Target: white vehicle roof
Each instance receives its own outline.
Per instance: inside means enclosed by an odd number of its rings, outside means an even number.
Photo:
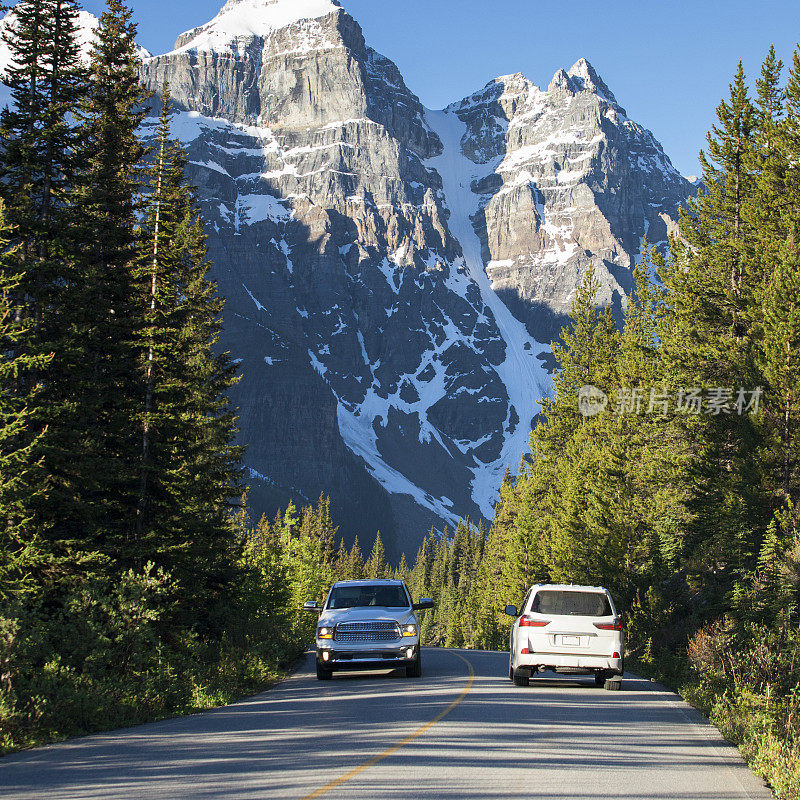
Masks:
[[[352,580],[340,581],[334,584],[334,587],[345,586],[373,586],[380,585],[399,586],[403,585],[403,581],[398,580],[380,579],[364,579],[362,580]]]
[[[530,588],[536,589],[558,590],[565,591],[591,591],[608,593],[606,587],[569,584],[537,584]]]

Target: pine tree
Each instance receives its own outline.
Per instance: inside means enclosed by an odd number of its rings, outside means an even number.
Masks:
[[[433,548],[432,543],[435,537],[433,528],[423,540],[416,555],[413,566],[410,573],[408,585],[413,598],[417,599],[430,596],[429,589],[429,584],[433,553]]]
[[[282,515],[279,513],[276,518],[275,525],[275,530],[280,532],[281,547],[287,558],[290,558],[294,551],[299,520],[296,507],[293,501],[290,500],[285,511]]]
[[[309,506],[302,510],[300,522],[294,541],[290,558],[290,580],[292,588],[292,605],[296,608],[301,607],[304,602],[311,599],[322,600],[333,582],[333,563],[335,555],[332,549],[326,548],[326,539],[321,536],[320,518],[317,510]],[[301,625],[306,625],[307,621],[299,620]]]
[[[388,577],[388,570],[385,551],[380,532],[378,532],[370,555],[365,566],[365,577],[370,578],[383,579]]]
[[[507,468],[500,490],[498,503],[494,507],[494,519],[483,550],[483,556],[477,572],[475,596],[476,620],[475,646],[487,649],[501,648],[505,635],[505,624],[508,619],[501,611],[505,606],[519,601],[509,579],[512,570],[509,563],[515,556],[517,549],[511,542],[516,542],[518,507],[516,492],[517,483]]]
[[[410,575],[410,570],[406,558],[405,553],[402,553],[398,566],[394,571],[394,579],[404,581],[407,585]]]
[[[747,296],[745,267],[748,256],[749,231],[747,227],[748,209],[753,197],[754,179],[752,172],[755,110],[748,94],[741,63],[730,89],[730,99],[720,103],[717,109],[718,123],[708,135],[708,154],[701,151],[700,160],[703,167],[703,183],[706,187],[681,215],[681,238],[671,241],[674,261],[664,275],[670,298],[670,318],[662,333],[674,333],[665,343],[677,342],[666,353],[678,373],[700,386],[728,386],[732,381],[745,377],[745,361],[749,343],[744,318],[744,300]]]
[[[800,417],[800,365],[798,361],[800,318],[798,287],[800,280],[800,155],[800,48],[796,48],[785,93],[779,93],[772,75],[779,72],[780,62],[773,66],[775,53],[771,50],[762,72],[762,82],[766,87],[759,92],[772,100],[763,102],[770,110],[770,122],[766,129],[775,142],[770,150],[771,158],[763,160],[760,205],[769,210],[771,225],[762,224],[760,240],[769,242],[762,247],[771,270],[764,269],[765,290],[760,308],[764,331],[763,367],[768,386],[766,393],[765,425],[777,444],[764,451],[764,458],[772,469],[772,485],[782,504],[792,502],[797,505],[800,479],[797,474],[798,446],[795,433]],[[785,95],[785,109],[779,103]]]
[[[4,199],[8,221],[12,227],[9,260],[16,277],[13,301],[17,318],[23,322],[23,332],[15,338],[15,354],[32,357],[24,369],[17,370],[14,391],[21,397],[37,392],[36,402],[29,405],[30,418],[26,430],[42,468],[39,477],[41,491],[32,498],[30,509],[40,533],[47,529],[49,538],[63,538],[63,531],[54,531],[70,513],[70,506],[81,488],[70,473],[76,445],[84,439],[86,430],[80,423],[72,378],[85,363],[86,329],[81,325],[77,283],[83,278],[74,258],[76,243],[75,177],[82,164],[83,133],[72,117],[86,88],[86,71],[80,64],[76,33],[76,5],[64,0],[26,0],[16,6],[6,40],[12,60],[4,80],[11,91],[12,101],[0,118],[0,138],[4,155],[0,164],[0,194]]]
[[[787,168],[785,143],[783,135],[785,128],[785,93],[781,86],[782,62],[777,58],[774,47],[771,47],[763,64],[757,84],[757,95],[754,106],[753,140],[750,161],[755,181],[753,202],[745,205],[748,234],[752,241],[751,279],[746,287],[749,291],[747,314],[748,322],[753,335],[758,337],[762,320],[759,311],[763,301],[762,295],[768,283],[773,266],[777,259],[781,243],[786,239],[785,217],[782,213]]]
[[[74,275],[68,271],[69,229],[75,220],[70,195],[80,161],[81,132],[71,118],[86,87],[87,73],[81,65],[77,40],[77,6],[66,0],[24,0],[13,10],[13,21],[4,37],[12,58],[3,81],[11,92],[12,103],[3,109],[0,121],[0,139],[3,145],[3,158],[0,164],[0,191],[5,201],[7,221],[14,229],[14,256],[20,263],[20,292],[26,299],[26,312],[32,321],[29,348],[46,346],[48,337],[60,339],[59,328],[65,325],[62,292]],[[49,318],[54,310],[59,315],[53,322]]]
[[[236,381],[230,354],[217,352],[223,302],[207,277],[206,242],[195,193],[185,180],[186,159],[181,145],[170,137],[171,102],[165,86],[149,189],[144,199],[145,223],[138,231],[140,252],[138,283],[144,289],[141,301],[146,324],[142,331],[142,402],[139,416],[141,452],[135,535],[142,549],[200,597],[211,598],[227,580],[233,558],[228,520],[231,497],[237,495],[242,451],[232,444],[236,425],[225,393]],[[320,498],[320,524],[334,534],[327,501]]]
[[[446,631],[444,638],[444,646],[450,648],[460,648],[464,646],[466,632],[464,626],[466,618],[463,609],[463,601],[459,595],[450,608],[447,619]]]
[[[467,567],[467,563],[470,557],[469,548],[468,534],[469,526],[468,521],[461,519],[457,525],[450,546],[450,556],[448,560],[448,566],[447,581],[450,586],[457,586]]]
[[[140,351],[144,312],[137,280],[137,199],[141,186],[140,164],[144,150],[139,137],[145,95],[138,81],[139,59],[135,42],[136,27],[130,22],[131,12],[118,0],[109,0],[107,11],[101,17],[91,57],[89,89],[78,111],[80,118],[82,168],[76,180],[74,234],[78,245],[75,262],[82,281],[74,294],[76,328],[83,337],[80,364],[76,366],[70,382],[71,397],[75,407],[74,435],[57,528],[58,539],[105,552],[115,570],[143,565],[148,555],[135,533],[140,444],[137,428],[140,418],[141,374]]]
[[[351,579],[349,564],[349,554],[343,538],[341,538],[334,562],[334,582],[338,581]]]
[[[34,419],[29,405],[40,401],[36,392],[20,398],[18,390],[18,375],[47,367],[47,356],[16,355],[18,342],[27,334],[10,299],[18,293],[18,277],[8,267],[7,262],[11,260],[7,254],[9,231],[4,221],[3,208],[0,203],[0,515],[0,603],[9,601],[12,597],[36,588],[42,578],[36,574],[47,564],[49,555],[38,534],[33,518],[31,499],[39,490],[36,485],[39,476],[35,456],[41,433],[32,437],[28,430]]]
[[[281,555],[278,536],[265,515],[256,528],[247,532],[240,560],[244,586],[237,587],[240,601],[246,614],[248,629],[257,629],[262,636],[282,637],[291,620],[290,591],[286,564]]]
[[[784,503],[797,502],[799,484],[797,471],[800,448],[797,432],[800,427],[800,245],[795,243],[795,236],[800,237],[800,226],[783,247],[766,291],[764,305],[764,323],[765,333],[764,346],[765,374],[769,382],[770,390],[768,405],[776,418],[779,441],[778,469],[780,473],[779,483]]]
[[[659,578],[666,566],[677,567],[687,517],[683,505],[685,495],[682,489],[686,464],[685,454],[688,448],[683,417],[675,417],[678,394],[665,380],[659,344],[664,307],[664,291],[658,279],[666,264],[656,248],[650,248],[645,238],[642,245],[642,256],[634,271],[634,289],[625,313],[617,366],[620,387],[629,392],[640,391],[647,414],[616,414],[615,425],[609,428],[622,472],[613,483],[623,488],[630,503],[629,511],[639,544],[638,552],[629,554],[635,564],[639,582],[648,586]],[[615,405],[619,406],[620,398],[616,396]]]
[[[614,361],[619,339],[611,309],[607,308],[602,312],[597,310],[596,299],[600,285],[591,266],[585,275],[573,301],[570,313],[570,326],[563,329],[560,342],[554,342],[552,348],[559,367],[554,379],[555,399],[546,398],[543,402],[541,416],[547,420],[547,426],[541,426],[540,434],[547,434],[547,446],[556,446],[563,443],[584,419],[580,414],[578,400],[579,390],[585,386],[594,386],[605,391],[611,390],[614,378],[610,366]],[[546,443],[537,439],[533,444],[533,452],[536,457],[538,447]]]
[[[756,489],[761,483],[758,452],[760,435],[754,419],[748,414],[731,413],[739,389],[754,390],[762,381],[758,366],[758,336],[748,311],[757,277],[751,209],[755,198],[754,147],[756,112],[748,94],[741,64],[730,88],[730,100],[721,102],[717,110],[718,123],[708,135],[708,153],[701,153],[705,190],[681,217],[681,238],[671,240],[672,258],[662,271],[668,299],[659,331],[664,359],[664,380],[673,387],[727,392],[729,413],[701,414],[686,420],[687,439],[692,443],[691,470],[687,476],[689,521],[686,543],[695,556],[695,569],[722,568],[729,582],[754,559],[771,511],[765,509]]]
[[[365,563],[358,539],[357,535],[348,555],[348,574],[350,579],[357,580],[365,578]]]

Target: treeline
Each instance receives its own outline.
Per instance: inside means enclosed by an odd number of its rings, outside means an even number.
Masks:
[[[313,614],[299,613],[305,600],[324,600],[332,584],[341,580],[356,580],[368,578],[394,578],[398,571],[389,568],[380,532],[376,536],[371,552],[365,559],[357,538],[348,550],[331,515],[329,499],[322,494],[317,503],[298,510],[293,503],[270,520],[265,516],[253,527],[246,510],[246,496],[235,519],[237,526],[243,533],[245,562],[256,566],[261,576],[257,581],[263,586],[282,587],[275,593],[273,602],[260,603],[269,613],[279,607],[285,615],[284,624],[295,632],[306,645],[313,640],[317,618]]]
[[[131,11],[119,0],[108,0],[87,65],[80,52],[76,5],[66,0],[26,0],[15,7],[6,38],[12,61],[4,80],[13,97],[0,122],[0,752],[57,737],[209,705],[263,683],[300,645],[279,594],[254,618],[251,593],[268,591],[254,577],[265,566],[243,547],[249,534],[232,499],[241,496],[241,450],[234,445],[235,421],[225,394],[236,380],[231,359],[217,349],[223,303],[209,279],[205,237],[193,189],[184,182],[185,154],[170,132],[172,111],[166,86],[157,125],[158,102],[142,91]],[[271,636],[253,635],[268,624]]]

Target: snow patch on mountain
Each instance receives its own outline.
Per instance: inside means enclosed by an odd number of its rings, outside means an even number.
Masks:
[[[386,463],[379,450],[377,435],[374,428],[376,421],[370,414],[350,411],[340,402],[338,408],[338,424],[341,435],[350,450],[363,459],[370,473],[389,493],[409,495],[421,506],[435,513],[438,517],[454,526],[458,524],[460,518],[447,507],[454,504],[446,498],[436,498],[419,487],[397,470]],[[312,355],[312,361],[322,376],[324,368]]]
[[[183,34],[178,41],[183,43],[175,52],[188,51],[206,52],[224,50],[237,43],[258,38],[266,38],[274,32],[304,20],[311,20],[323,17],[342,9],[336,0],[228,0],[217,16],[206,24]]]

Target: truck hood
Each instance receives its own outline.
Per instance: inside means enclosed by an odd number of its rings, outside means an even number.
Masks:
[[[401,625],[418,623],[416,617],[411,609],[400,609],[394,610],[381,607],[362,607],[364,608],[336,609],[326,611],[321,614],[319,620],[319,625],[333,625],[343,622],[374,621],[383,620],[396,622]]]

